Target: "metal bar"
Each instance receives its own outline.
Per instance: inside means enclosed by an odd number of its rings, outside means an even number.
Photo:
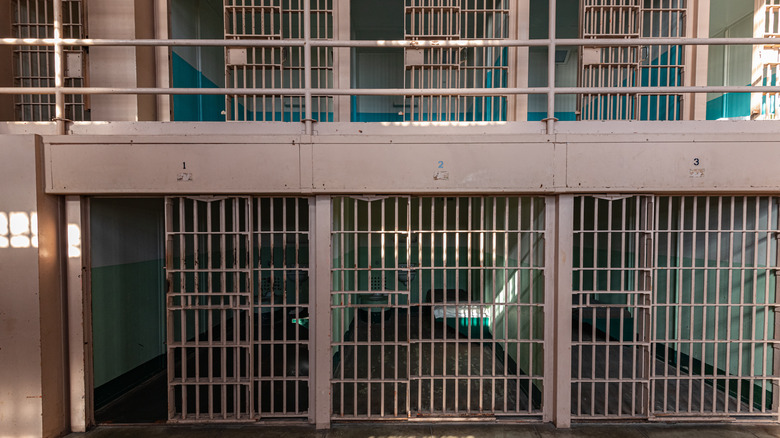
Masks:
[[[61,39],[63,35],[63,14],[62,10],[63,0],[53,0],[53,15],[54,65],[53,64],[54,72],[55,98],[55,115],[54,120],[56,123],[57,135],[66,135],[65,106],[65,96],[62,91],[64,85],[65,63],[63,46]]]
[[[394,89],[390,88],[370,89],[311,89],[312,96],[370,95],[405,96],[450,96],[454,94],[469,96],[499,96],[519,94],[547,94],[552,91],[555,95],[576,94],[642,93],[660,94],[701,93],[780,93],[780,85],[775,86],[691,86],[669,87],[557,87],[552,90],[548,87],[516,88],[480,88]],[[304,88],[281,89],[277,88],[123,88],[98,87],[67,87],[60,90],[65,95],[127,94],[218,95],[240,94],[245,95],[295,96],[305,96],[306,92]],[[55,93],[56,87],[0,87],[0,94],[33,94],[42,95]]]
[[[311,39],[309,47],[338,47],[345,48],[368,47],[431,48],[495,47],[549,47],[553,40],[548,39],[468,39],[446,40],[329,40]],[[245,39],[240,40],[220,39],[91,39],[63,38],[59,40],[63,46],[159,46],[242,47],[305,47],[305,39],[297,38],[265,40]],[[646,37],[644,38],[555,38],[554,43],[559,46],[616,47],[660,45],[709,46],[732,45],[773,45],[777,43],[777,38],[694,38],[672,37]],[[0,45],[33,46],[54,46],[58,41],[54,38],[0,38]]]
[[[304,57],[304,85],[305,89],[304,100],[305,115],[304,122],[306,135],[311,135],[313,131],[312,110],[312,94],[311,89],[312,85],[311,32],[311,3],[307,0],[303,0],[303,30],[304,44],[302,48]]]
[[[546,130],[547,134],[554,134],[555,110],[555,73],[556,67],[555,60],[556,38],[557,0],[548,0],[549,7],[548,36],[549,40],[547,58],[547,67],[548,71],[547,78],[547,86],[549,90],[547,94],[547,107]]]

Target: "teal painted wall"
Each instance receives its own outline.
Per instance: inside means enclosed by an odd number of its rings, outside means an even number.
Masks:
[[[165,353],[164,240],[163,201],[159,199],[115,199],[95,198],[90,201],[90,237],[92,268],[92,316],[94,384],[96,388]]]

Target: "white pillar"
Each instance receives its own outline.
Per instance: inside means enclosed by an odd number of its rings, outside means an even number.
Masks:
[[[553,422],[557,428],[568,428],[571,424],[571,351],[572,289],[573,223],[574,199],[573,195],[559,195],[557,203],[555,225],[555,299],[554,303],[555,319],[554,353],[553,372],[555,398],[554,403],[554,415]]]
[[[310,343],[310,353],[313,358],[310,362],[310,422],[314,423],[317,429],[326,429],[330,427],[331,405],[330,380],[332,359],[331,354],[330,271],[330,232],[331,200],[329,195],[319,195],[315,199],[311,216],[313,220],[310,229],[313,234],[310,239],[311,245],[310,260],[314,261],[310,276],[314,279],[313,287],[310,291],[310,322],[312,329]]]
[[[86,295],[88,282],[88,272],[86,260],[87,246],[85,242],[87,234],[86,222],[82,217],[82,199],[77,196],[68,196],[65,201],[65,212],[67,256],[66,268],[67,282],[68,357],[70,397],[70,420],[72,432],[84,432],[92,422],[92,388],[86,377],[92,374],[87,370],[92,367],[88,354],[89,318]]]

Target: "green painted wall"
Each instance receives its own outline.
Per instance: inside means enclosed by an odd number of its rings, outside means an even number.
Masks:
[[[162,199],[106,199],[97,198],[90,201],[90,236],[92,267],[92,311],[94,386],[98,387],[165,353],[164,248],[164,214]]]

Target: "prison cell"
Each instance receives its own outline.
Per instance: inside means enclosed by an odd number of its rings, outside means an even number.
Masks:
[[[14,81],[16,87],[53,87],[55,83],[54,47],[50,46],[14,46]],[[12,35],[16,38],[37,38],[41,39],[54,37],[54,14],[52,2],[41,0],[14,0],[13,5]],[[54,95],[20,94],[15,97],[15,117],[17,121],[51,121],[55,116],[55,108]],[[81,0],[63,0],[62,13],[63,38],[84,38],[86,34],[83,22],[84,8]],[[84,87],[85,56],[83,48],[66,46],[64,50],[65,62],[64,83],[66,87]],[[76,121],[86,120],[85,96],[73,94],[65,96],[65,118]]]
[[[333,0],[224,0],[225,38],[234,40],[249,39],[287,40],[304,38],[304,1],[310,1],[311,39],[333,39]],[[304,47],[232,47],[225,50],[226,86],[230,88],[304,88]],[[226,110],[227,120],[237,121],[302,121],[305,117],[304,96],[239,95],[226,96]],[[325,47],[311,48],[312,72],[312,88],[333,88],[333,49]],[[333,121],[333,99],[329,96],[313,96],[312,116],[319,121]]]
[[[777,309],[778,203],[775,197],[686,197],[659,197],[657,202],[656,279],[653,308],[654,315],[653,344],[655,362],[652,381],[654,415],[658,417],[721,417],[778,420],[777,386],[780,369],[777,354]]]
[[[589,47],[583,47],[580,58],[581,70],[580,80],[581,86],[591,87],[634,86],[683,86],[683,45],[661,45],[609,47],[595,44]],[[685,20],[686,6],[684,0],[583,0],[581,4],[581,37],[597,40],[601,38],[678,37],[685,36]],[[682,96],[678,94],[586,93],[580,96],[580,116],[582,120],[677,120],[681,118],[681,108]]]
[[[309,213],[307,200],[295,198],[200,197],[196,198],[168,198],[166,204],[166,224],[168,293],[167,298],[168,400],[170,421],[248,421],[265,417],[306,417],[308,409],[308,246]]]
[[[507,88],[507,49],[497,47],[463,47],[459,48],[405,48],[405,88]],[[509,6],[507,1],[495,0],[406,0],[404,31],[405,39],[414,40],[504,39],[508,38],[508,24]],[[404,100],[404,121],[477,121],[506,120],[506,96],[469,96],[445,95],[441,96],[406,96]]]
[[[544,264],[545,207],[543,199],[514,197],[397,198],[342,198],[333,198],[332,247],[332,352],[333,356],[332,399],[333,419],[481,416],[541,417],[544,392],[543,352],[545,315]]]
[[[576,420],[599,418],[646,418],[654,420],[718,418],[778,421],[777,395],[776,324],[778,205],[773,197],[660,197],[637,196],[631,197],[575,197],[573,290],[572,379],[572,418]]]

